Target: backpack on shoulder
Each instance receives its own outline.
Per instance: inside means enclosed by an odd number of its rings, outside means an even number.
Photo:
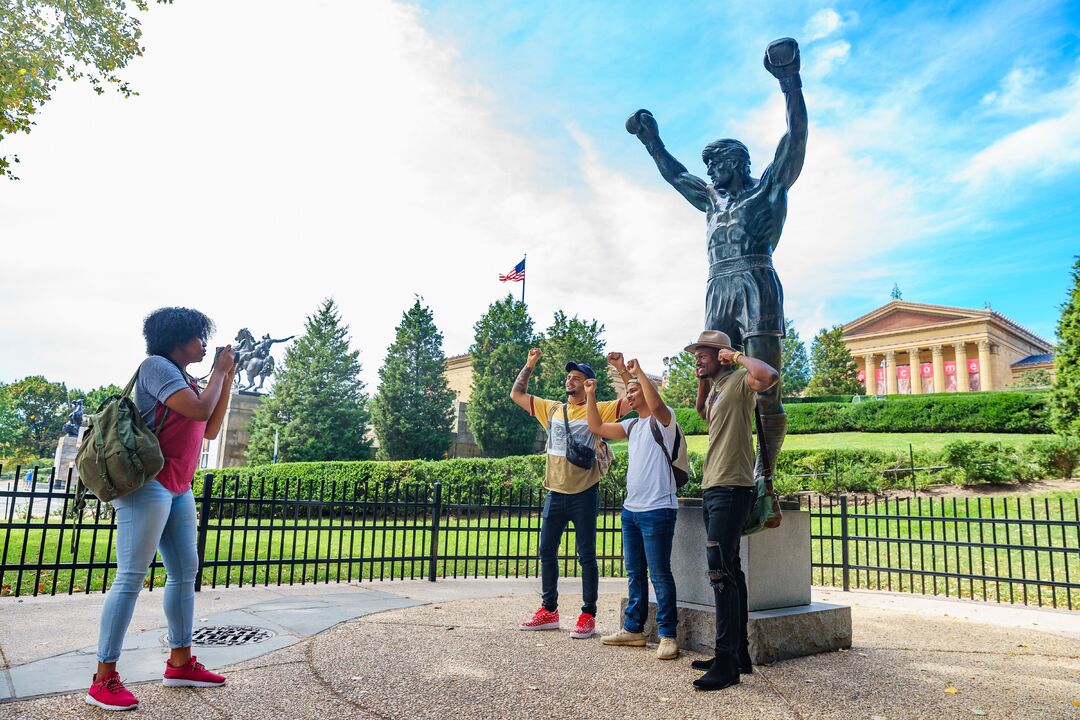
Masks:
[[[76,517],[80,517],[85,506],[85,496],[88,489],[100,502],[108,502],[132,493],[158,474],[164,466],[164,459],[156,432],[149,429],[130,396],[139,375],[138,369],[121,394],[111,396],[101,403],[97,411],[89,416],[88,426],[76,455],[75,463],[79,473],[74,506]],[[158,426],[158,433],[164,425],[170,409],[166,406]]]
[[[661,430],[654,417],[649,417],[649,426],[654,439],[660,447],[671,469],[676,488],[681,488],[689,481],[690,471],[687,442],[681,428],[672,415],[672,422],[676,422],[676,436],[674,444],[673,453],[669,453],[666,447]],[[627,427],[627,438],[640,418],[634,418]]]

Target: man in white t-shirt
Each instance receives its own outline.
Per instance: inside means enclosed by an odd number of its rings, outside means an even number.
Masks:
[[[673,410],[664,403],[655,386],[635,359],[625,363],[631,377],[626,383],[627,400],[639,418],[617,422],[603,422],[595,397],[595,381],[585,383],[588,427],[595,434],[611,440],[628,439],[629,463],[627,474],[627,494],[622,511],[623,549],[628,578],[628,601],[622,628],[615,634],[603,637],[601,641],[604,645],[645,646],[644,626],[648,616],[648,581],[650,574],[657,601],[656,617],[660,642],[657,654],[658,659],[673,659],[678,656],[676,590],[670,562],[678,506],[675,477],[668,458],[673,456],[677,437],[677,426]]]

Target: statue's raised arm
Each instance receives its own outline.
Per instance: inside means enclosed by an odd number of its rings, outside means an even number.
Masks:
[[[782,38],[771,43],[767,48],[764,59],[764,67],[778,79],[786,101],[787,132],[779,142],[771,168],[775,180],[784,191],[791,187],[800,175],[805,157],[808,129],[807,110],[801,87],[800,66],[800,55],[797,42],[791,38]]]
[[[674,187],[694,206],[704,212],[708,210],[707,182],[689,173],[686,167],[671,155],[666,149],[659,136],[657,123],[650,111],[642,109],[637,111],[628,118],[625,125],[628,132],[636,136],[647,149],[665,180]]]

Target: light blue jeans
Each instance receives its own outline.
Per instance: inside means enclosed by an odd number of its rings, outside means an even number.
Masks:
[[[112,502],[116,515],[116,544],[117,572],[106,597],[100,621],[98,652],[98,661],[106,663],[116,662],[120,656],[126,631],[131,619],[136,601],[155,553],[160,550],[167,574],[163,601],[168,627],[168,640],[171,648],[191,646],[194,608],[194,583],[198,567],[197,544],[197,525],[194,499],[191,490],[176,496],[156,480],[151,480],[138,490]]]

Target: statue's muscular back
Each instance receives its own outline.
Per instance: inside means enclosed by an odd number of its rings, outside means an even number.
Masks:
[[[753,187],[733,201],[728,195],[718,192],[710,183],[707,188],[708,206],[706,210],[708,255],[710,263],[750,255],[771,255],[779,240],[786,217],[787,205],[786,190],[772,180],[771,166]]]

